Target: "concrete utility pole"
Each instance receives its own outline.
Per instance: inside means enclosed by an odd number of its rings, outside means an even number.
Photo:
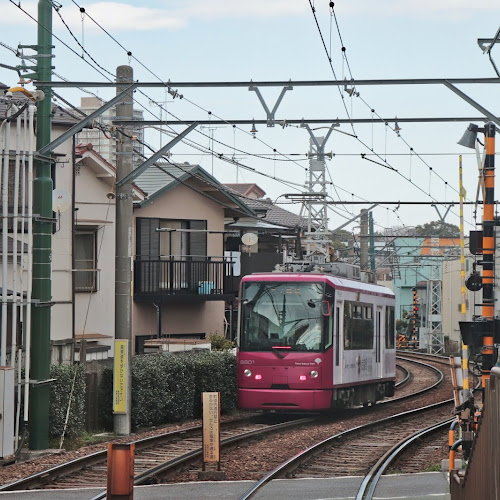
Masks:
[[[120,341],[126,341],[127,349],[123,356],[124,368],[122,375],[125,392],[125,400],[124,411],[117,413],[115,408],[114,427],[115,433],[119,435],[130,435],[131,399],[131,375],[130,371],[132,352],[132,289],[133,277],[132,273],[133,213],[133,203],[132,180],[120,186],[119,181],[131,173],[133,169],[133,128],[129,126],[119,127],[117,134],[116,197],[116,248],[115,279],[115,340]],[[131,89],[116,105],[116,119],[122,119],[133,120],[133,97]],[[117,94],[124,92],[133,80],[133,69],[129,66],[124,65],[117,67]],[[115,358],[120,355],[115,346]],[[117,378],[115,363],[115,385]]]
[[[51,292],[52,198],[53,184],[51,176],[51,165],[48,161],[36,160],[36,176],[33,186],[33,213],[35,218],[33,225],[33,254],[32,299],[34,303],[32,310],[31,349],[31,377],[35,382],[31,390],[29,424],[29,448],[35,451],[48,448],[49,440],[49,386],[46,382],[49,378],[50,368]],[[47,0],[39,0],[38,5],[38,34],[36,80],[51,81],[52,39],[52,4]],[[44,87],[45,98],[37,103],[36,124],[36,147],[37,151],[51,142],[51,87]]]

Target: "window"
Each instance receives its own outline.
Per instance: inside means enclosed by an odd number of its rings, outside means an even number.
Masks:
[[[386,309],[385,335],[385,345],[386,349],[395,349],[395,308],[392,306],[387,306]]]
[[[75,233],[75,248],[74,252],[75,258],[75,292],[90,292],[97,291],[98,272],[97,267],[97,228],[88,228],[86,229],[77,229]]]
[[[243,286],[240,347],[244,351],[269,351],[282,349],[288,351],[323,351],[325,343],[331,344],[332,340],[331,335],[332,329],[331,316],[325,317],[322,312],[323,294],[324,285],[320,283],[286,282],[245,282]],[[324,337],[324,332],[327,327],[329,333]]]
[[[337,306],[335,309],[335,366],[339,366],[340,352],[340,334],[341,336],[340,327],[340,307]]]
[[[344,349],[348,350],[373,349],[374,328],[373,317],[373,306],[370,304],[355,302],[345,301],[344,306]]]
[[[177,220],[153,218],[137,218],[137,257],[141,260],[157,260],[161,259],[178,260],[184,260],[188,257],[199,258],[204,258],[207,254],[207,233],[206,235],[207,224],[205,220]],[[165,231],[157,232],[156,228],[161,228]]]

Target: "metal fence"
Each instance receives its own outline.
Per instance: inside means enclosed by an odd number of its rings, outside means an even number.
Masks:
[[[482,413],[467,469],[464,473],[453,469],[450,474],[450,491],[452,500],[470,500],[474,499],[489,500],[500,500],[500,494],[500,375],[500,368],[493,368],[490,379],[485,391],[484,407]]]
[[[208,257],[204,259],[169,260],[156,259],[136,260],[134,264],[134,294],[139,295],[177,295],[181,294],[190,295],[220,295],[233,292],[233,265],[231,261],[223,258]]]

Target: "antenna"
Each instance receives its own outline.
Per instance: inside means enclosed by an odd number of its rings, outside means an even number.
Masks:
[[[63,213],[70,207],[71,203],[71,196],[69,192],[61,189],[54,189],[52,193],[52,211],[59,213]]]
[[[245,233],[241,238],[242,243],[247,246],[251,246],[256,244],[258,241],[258,235],[254,233]]]

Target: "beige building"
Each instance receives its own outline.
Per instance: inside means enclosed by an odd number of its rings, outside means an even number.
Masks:
[[[153,166],[139,177],[134,186],[133,255],[132,310],[135,345],[140,349],[145,338],[160,336],[206,337],[211,333],[224,333],[226,328],[224,314],[225,304],[234,302],[237,291],[234,285],[232,262],[224,258],[224,217],[253,216],[254,212],[199,166],[182,164]],[[102,359],[112,355],[115,326],[115,211],[114,188],[117,169],[89,143],[75,145],[71,138],[56,149],[55,162],[52,167],[54,222],[52,239],[51,324],[52,362],[70,362],[74,359],[79,360],[83,349],[87,360]],[[13,235],[9,228],[7,248],[9,264],[4,283],[12,302],[13,274],[18,274],[17,297],[26,296],[27,269],[26,264],[27,236]],[[54,105],[52,141],[78,122],[78,117]],[[17,320],[18,345],[22,345],[25,307]],[[9,193],[14,182],[14,147],[9,174]],[[8,349],[12,335],[10,303],[8,307]],[[18,248],[17,265],[13,261],[13,247]],[[9,194],[9,212],[13,203],[13,195]],[[22,95],[19,100],[21,104],[27,100]],[[10,136],[14,137],[16,132],[13,127]],[[27,161],[20,168],[26,170]],[[20,280],[25,288],[20,289]]]

